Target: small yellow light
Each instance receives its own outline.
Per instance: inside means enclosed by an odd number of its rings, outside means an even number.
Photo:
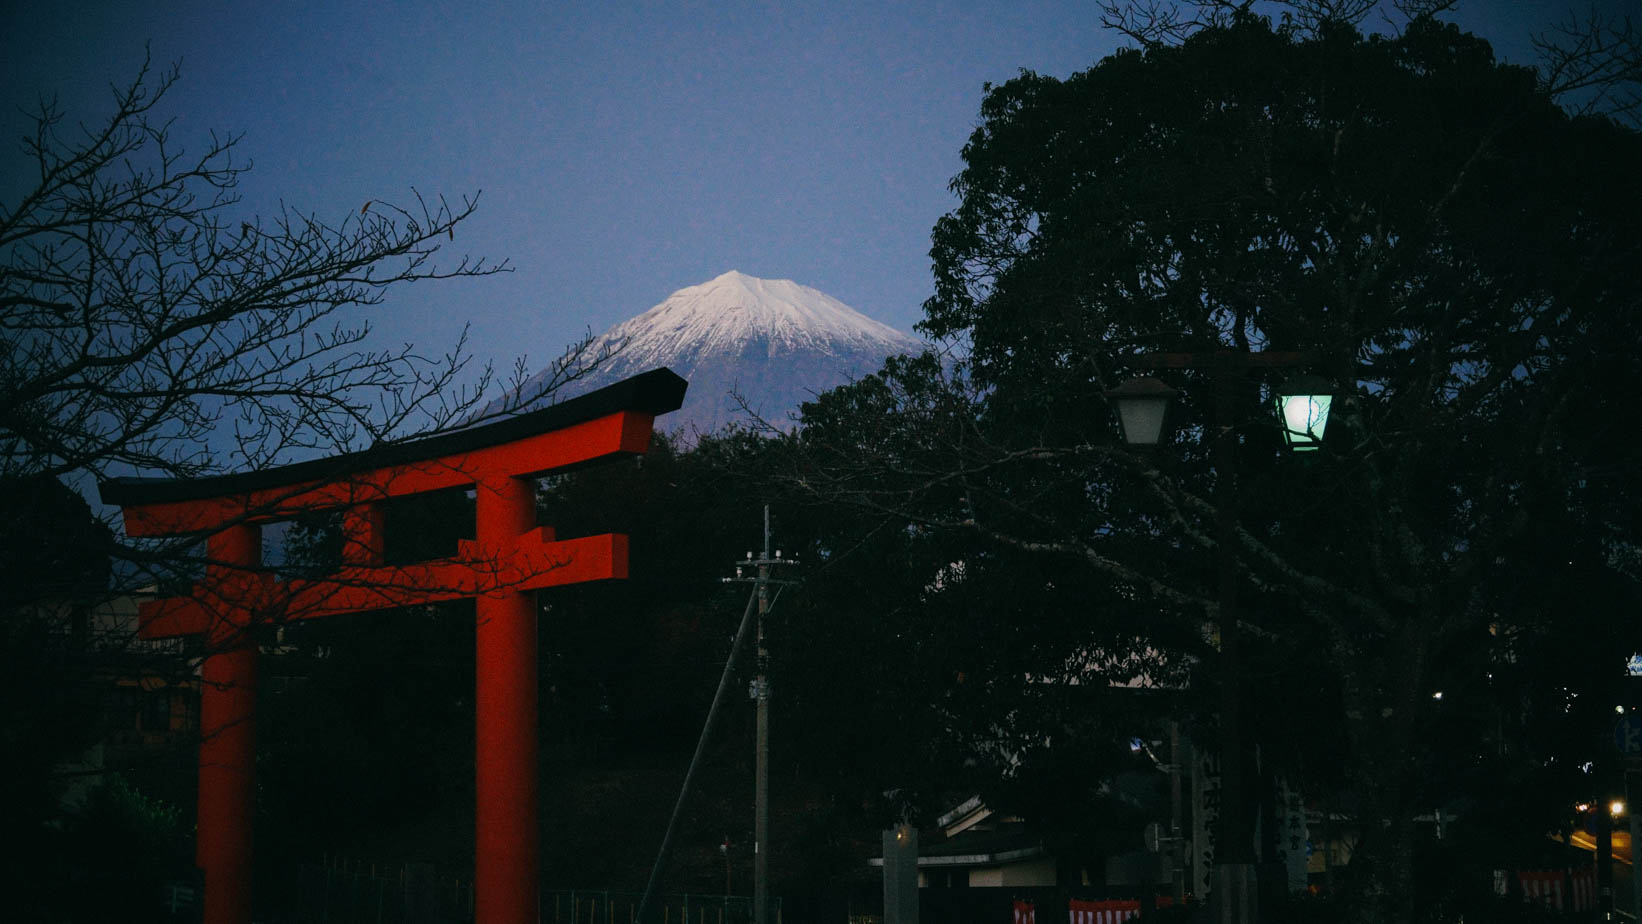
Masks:
[[[1575,806],[1577,812],[1588,812],[1591,807],[1589,803],[1577,803]]]
[[[1625,813],[1626,805],[1623,800],[1615,800],[1610,803],[1609,809],[1611,815],[1617,817]]]

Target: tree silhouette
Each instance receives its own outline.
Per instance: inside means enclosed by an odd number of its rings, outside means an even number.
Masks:
[[[1277,382],[1250,375],[1233,384],[1241,487],[1234,553],[1243,573],[1241,620],[1262,663],[1255,676],[1295,682],[1250,690],[1269,753],[1290,735],[1319,748],[1306,760],[1364,822],[1353,909],[1363,920],[1409,920],[1415,815],[1490,757],[1429,738],[1455,704],[1432,694],[1458,683],[1518,718],[1486,666],[1521,626],[1559,632],[1558,601],[1601,586],[1603,618],[1636,597],[1634,414],[1611,397],[1637,374],[1642,257],[1636,133],[1606,118],[1566,114],[1533,70],[1496,64],[1485,42],[1419,15],[1397,35],[1366,37],[1335,17],[1305,28],[1273,24],[1229,3],[1223,16],[1061,80],[1029,73],[989,90],[953,186],[960,204],[933,229],[935,284],[922,329],[952,344],[958,363],[898,363],[807,408],[796,485],[990,548],[1046,556],[1099,577],[1086,612],[1043,614],[1118,626],[1134,608],[1152,608],[1154,626],[1135,650],[1160,642],[1213,664],[1214,648],[1186,641],[1215,615],[1216,473],[1208,453],[1212,385],[1197,372],[1165,373],[1184,392],[1166,445],[1144,455],[1120,445],[1104,395],[1157,351],[1309,351],[1337,390],[1328,446],[1307,456],[1285,457],[1264,397]],[[1616,675],[1625,631],[1608,618],[1589,670]],[[1551,671],[1551,648],[1515,654]]]

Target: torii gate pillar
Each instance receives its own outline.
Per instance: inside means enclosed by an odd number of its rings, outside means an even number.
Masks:
[[[257,661],[256,628],[267,623],[467,598],[476,600],[476,718],[475,917],[477,924],[536,924],[540,869],[536,589],[572,583],[627,577],[627,537],[612,533],[561,541],[534,521],[536,476],[648,450],[654,416],[679,408],[687,384],[670,370],[657,369],[548,408],[430,439],[267,471],[188,481],[116,478],[101,484],[102,501],[122,506],[128,536],[205,535],[210,565],[189,596],[142,604],[138,632],[144,639],[204,635],[208,644],[202,672],[197,861],[205,876],[204,924],[250,924]],[[476,536],[449,559],[388,567],[383,560],[383,500],[465,486],[476,493]],[[343,568],[337,575],[313,580],[282,578],[261,567],[260,524],[319,510],[343,511]]]
[[[476,599],[476,762],[475,921],[502,924],[533,924],[538,918],[539,839],[538,760],[537,612],[534,592],[504,591]],[[481,546],[510,547],[536,527],[534,483],[520,478],[496,477],[478,483],[476,490],[476,530]]]
[[[206,633],[208,654],[201,667],[200,742],[197,811],[196,863],[205,874],[204,910],[206,922],[248,920],[250,915],[252,836],[254,812],[255,718],[258,651],[250,626],[249,613],[244,620],[217,619]],[[244,523],[226,527],[207,538],[207,579],[213,583],[260,564],[260,530]]]

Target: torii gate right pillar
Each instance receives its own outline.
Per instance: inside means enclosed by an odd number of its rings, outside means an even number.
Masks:
[[[538,918],[539,861],[540,853],[537,733],[538,711],[537,660],[537,613],[534,593],[505,589],[476,598],[476,714],[475,919],[490,924],[534,924]],[[481,547],[507,548],[536,528],[534,481],[495,475],[481,480],[476,487],[476,533]]]

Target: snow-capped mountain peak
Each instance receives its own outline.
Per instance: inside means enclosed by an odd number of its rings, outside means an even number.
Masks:
[[[823,292],[788,280],[761,279],[732,270],[704,283],[680,289],[650,310],[611,329],[604,337],[614,343],[625,341],[622,353],[627,365],[648,368],[661,364],[660,359],[737,348],[754,341],[764,343],[771,357],[790,350],[816,349],[831,354],[846,346],[876,347],[879,343],[893,348],[886,355],[915,347],[918,341],[862,314]]]
[[[596,338],[587,356],[613,355],[554,399],[569,397],[660,366],[668,366],[691,383],[682,409],[658,422],[664,429],[705,432],[746,417],[737,394],[767,422],[783,425],[802,402],[827,389],[877,370],[887,356],[922,350],[921,341],[870,318],[821,291],[784,279],[762,279],[732,270],[703,283],[679,289],[647,311],[617,325]],[[520,393],[527,395],[540,390],[555,372],[551,367],[529,380]],[[499,408],[500,400],[485,411]],[[538,405],[529,401],[522,410]]]

